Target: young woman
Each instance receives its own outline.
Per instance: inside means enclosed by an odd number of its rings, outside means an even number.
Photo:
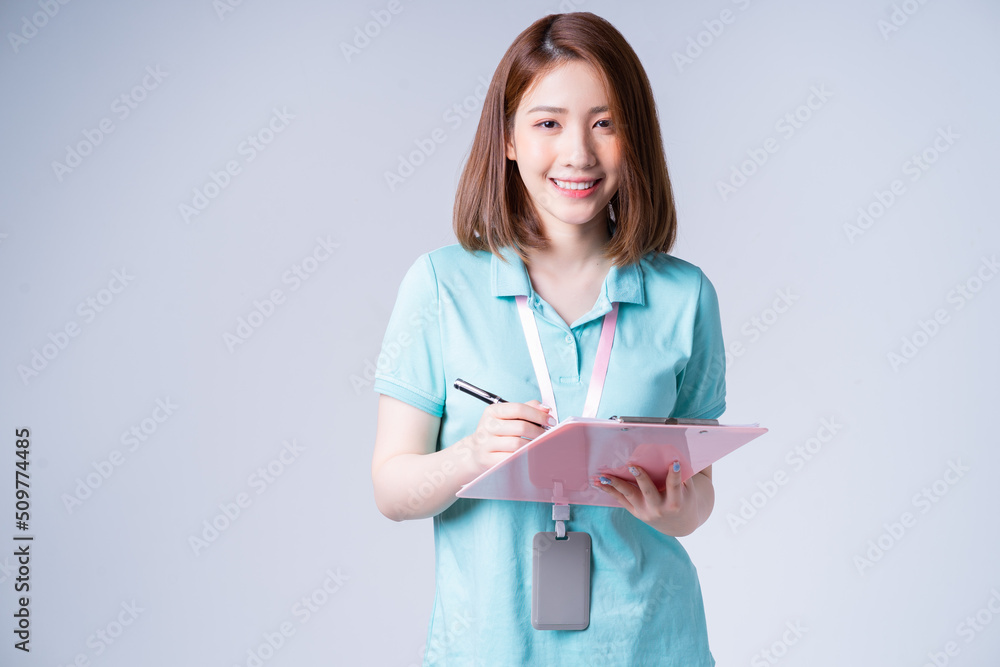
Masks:
[[[537,436],[558,417],[627,415],[717,419],[725,409],[725,361],[717,295],[700,268],[667,254],[675,239],[676,217],[652,92],[638,57],[615,27],[589,12],[541,18],[516,38],[495,72],[456,198],[453,223],[459,243],[421,255],[404,276],[387,330],[373,389],[381,394],[372,471],[376,503],[383,514],[397,521],[433,517],[436,551],[436,594],[424,665],[665,665],[709,667],[715,664],[708,645],[702,597],[696,570],[676,537],[688,535],[709,518],[715,500],[710,467],[681,483],[676,466],[659,489],[643,469],[633,466],[631,480],[608,476],[594,480],[620,507],[573,506],[569,527],[592,537],[590,623],[585,630],[535,630],[531,623],[532,536],[554,528],[551,504],[455,498],[459,488]],[[587,398],[604,321],[612,312],[618,316],[597,413]],[[527,342],[526,311],[535,322],[555,405],[545,405]],[[509,400],[488,407],[451,387],[459,377]]]

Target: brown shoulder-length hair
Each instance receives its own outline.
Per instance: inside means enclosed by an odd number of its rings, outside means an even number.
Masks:
[[[619,189],[609,202],[609,225],[613,235],[604,253],[617,265],[634,264],[650,251],[668,252],[674,243],[677,223],[675,205],[664,156],[656,106],[649,81],[637,55],[618,30],[606,20],[588,12],[549,15],[533,23],[516,38],[499,63],[489,86],[472,148],[459,181],[453,215],[454,230],[461,245],[468,250],[488,250],[500,257],[499,249],[510,246],[527,262],[526,248],[545,249],[548,245],[529,195],[521,179],[516,162],[506,158],[505,148],[520,100],[538,78],[567,61],[583,61],[594,67],[604,81],[621,157]]]

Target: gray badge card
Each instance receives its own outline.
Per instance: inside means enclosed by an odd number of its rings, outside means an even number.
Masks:
[[[556,532],[540,532],[535,534],[533,541],[532,625],[537,630],[585,630],[589,625],[591,557],[592,539],[587,532],[566,532],[566,539],[556,539]]]

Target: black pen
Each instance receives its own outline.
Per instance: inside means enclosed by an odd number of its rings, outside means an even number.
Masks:
[[[460,379],[456,379],[454,383],[454,387],[489,404],[506,403],[507,401],[492,393],[477,387]],[[539,424],[538,425],[547,430],[552,427]]]
[[[460,379],[456,379],[454,383],[454,387],[485,402],[490,404],[503,403],[507,401],[492,393],[479,388]]]

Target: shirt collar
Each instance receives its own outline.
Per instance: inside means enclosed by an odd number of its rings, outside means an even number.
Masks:
[[[520,295],[529,296],[533,294],[527,269],[520,257],[513,248],[505,247],[499,251],[509,262],[504,264],[496,255],[492,255],[492,294],[496,297],[515,296]],[[624,302],[644,305],[643,275],[638,263],[622,267],[612,266],[606,277],[602,291],[602,297],[606,297],[609,305],[613,302]]]

